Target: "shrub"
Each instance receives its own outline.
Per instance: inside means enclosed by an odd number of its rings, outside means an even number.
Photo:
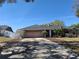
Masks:
[[[43,36],[46,37],[46,36],[48,33],[48,32],[44,30],[45,31],[42,31]]]

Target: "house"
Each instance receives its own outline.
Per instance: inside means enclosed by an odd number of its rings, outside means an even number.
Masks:
[[[10,33],[13,33],[13,31],[11,27],[6,25],[0,25],[0,36],[8,37]]]
[[[45,36],[50,37],[52,37],[53,33],[52,31],[55,29],[61,29],[63,27],[59,25],[48,25],[50,26],[42,25],[34,25],[20,29],[16,30],[19,31],[24,31],[25,32],[23,36],[23,37],[27,38],[25,37],[43,37],[42,31],[47,31],[47,35]]]

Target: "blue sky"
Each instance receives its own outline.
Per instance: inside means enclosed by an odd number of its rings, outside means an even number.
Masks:
[[[60,20],[64,21],[64,23],[68,26],[72,24],[79,23],[79,18],[75,16],[72,6],[73,6],[73,1],[75,0],[35,0],[35,2],[33,3],[26,3],[21,0],[17,0],[19,1],[15,4],[6,4],[6,3],[1,7],[0,8],[0,25],[8,25],[12,27],[14,31],[17,29],[18,29],[29,26],[35,24],[40,24],[47,23],[51,22],[55,20]]]

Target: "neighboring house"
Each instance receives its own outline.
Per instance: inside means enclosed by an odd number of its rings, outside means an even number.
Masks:
[[[4,25],[0,25],[0,31],[3,30],[5,30],[13,32],[12,28],[10,26]]]
[[[48,35],[47,33],[47,37],[52,37],[53,33],[51,32],[55,29],[62,29],[62,26],[58,25],[52,25],[48,26],[44,25],[34,25],[20,29],[16,30],[18,31],[21,30],[19,31],[24,31],[25,32],[23,36],[23,37],[27,38],[25,37],[43,37],[42,31],[47,31]]]
[[[13,32],[12,28],[6,25],[0,25],[0,36],[7,36],[8,37],[11,32]]]

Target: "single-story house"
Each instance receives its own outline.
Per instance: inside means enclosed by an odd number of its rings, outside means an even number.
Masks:
[[[44,25],[34,25],[20,29],[17,30],[24,31],[25,32],[23,36],[24,37],[43,37],[42,31],[47,31],[48,35],[47,33],[47,37],[51,37],[53,35],[52,30],[57,29],[61,29],[63,27],[59,25],[52,25],[48,26]]]

